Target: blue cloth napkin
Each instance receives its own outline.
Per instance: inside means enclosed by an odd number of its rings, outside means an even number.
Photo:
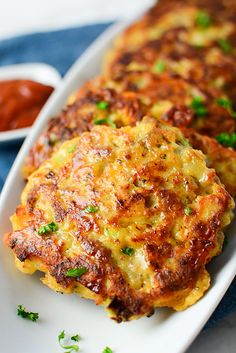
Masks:
[[[63,76],[73,63],[84,51],[94,39],[108,27],[111,23],[99,24],[54,31],[43,33],[37,33],[15,37],[10,39],[0,41],[0,66],[18,63],[33,62],[40,62],[47,63],[55,67]],[[227,315],[236,310],[236,278],[216,310],[206,325],[207,328],[213,326]],[[14,144],[0,145],[0,190],[2,187],[5,179],[20,147],[21,143],[19,142]]]

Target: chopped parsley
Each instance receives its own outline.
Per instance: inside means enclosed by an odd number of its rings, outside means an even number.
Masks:
[[[192,210],[187,204],[184,209],[184,212],[186,216],[190,216],[192,214]]]
[[[80,340],[80,336],[77,334],[78,335],[71,336],[71,340],[78,342]]]
[[[236,149],[236,133],[229,133],[223,132],[216,136],[216,140],[221,144],[224,146],[229,147]]]
[[[104,110],[108,109],[109,106],[108,102],[104,101],[100,101],[96,103],[97,108],[100,108],[98,109]]]
[[[75,146],[70,146],[68,149],[69,154],[70,153],[74,153],[77,147],[77,145],[73,145]]]
[[[131,256],[134,254],[134,249],[130,247],[123,247],[121,250],[122,253],[126,255]]]
[[[17,315],[22,317],[23,318],[30,320],[34,322],[36,322],[39,318],[39,314],[34,312],[30,312],[26,311],[25,307],[22,305],[18,305],[17,310]]]
[[[199,116],[203,116],[207,115],[208,111],[207,107],[204,105],[204,101],[203,101],[202,97],[198,96],[195,96],[192,101],[191,103],[191,107],[196,115]]]
[[[54,232],[58,230],[58,225],[56,223],[52,222],[48,224],[40,227],[38,230],[38,233],[39,235],[46,234]]]
[[[112,353],[114,352],[110,349],[112,348],[107,347],[105,347],[102,353]]]
[[[196,25],[200,28],[205,29],[209,27],[212,23],[212,20],[208,13],[204,11],[199,11],[197,14],[195,21]]]
[[[220,48],[225,54],[229,54],[232,53],[233,48],[229,40],[227,39],[219,39],[218,42]]]
[[[189,147],[191,147],[191,145],[189,141],[187,139],[183,138],[181,142],[183,143],[180,143],[184,146]]]
[[[64,353],[68,353],[77,352],[79,351],[79,346],[76,344],[72,344],[66,345],[63,341],[66,339],[68,342],[68,337],[66,337],[65,333],[64,329],[63,332],[62,330],[58,336],[58,341],[61,347],[67,351]],[[80,338],[79,335],[75,335],[70,337],[70,340],[77,342],[78,342]]]
[[[86,267],[78,267],[80,268],[68,269],[66,272],[66,276],[76,278],[78,278],[85,274],[87,271]]]
[[[166,65],[164,61],[160,60],[158,61],[154,64],[154,65],[153,69],[155,73],[161,73],[165,71],[166,69]]]
[[[231,100],[227,98],[221,97],[222,98],[218,98],[216,101],[218,105],[226,109],[232,117],[236,118],[236,112],[234,112],[233,107],[233,105]]]
[[[116,128],[116,124],[109,118],[105,118],[103,119],[95,119],[94,122],[95,125],[102,125],[106,124],[112,127],[112,128]]]
[[[99,207],[91,205],[88,205],[84,210],[83,208],[83,212],[88,213],[96,213],[99,209]]]

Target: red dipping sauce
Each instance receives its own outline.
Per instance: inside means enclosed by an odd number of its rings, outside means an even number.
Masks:
[[[53,91],[53,87],[42,84],[34,81],[28,80],[6,80],[4,81],[0,81],[0,131],[4,131],[16,129],[31,126],[38,114],[50,95]]]

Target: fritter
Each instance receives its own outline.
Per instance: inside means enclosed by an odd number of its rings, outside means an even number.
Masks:
[[[180,130],[155,119],[147,117],[135,127],[128,126],[116,130],[106,126],[98,126],[76,138],[64,143],[57,152],[30,176],[22,195],[21,203],[12,218],[13,232],[5,235],[5,242],[14,252],[17,266],[21,271],[31,274],[38,270],[44,272],[46,276],[41,280],[52,289],[66,293],[76,292],[83,297],[90,298],[107,309],[110,316],[118,322],[151,315],[156,307],[166,306],[179,310],[183,310],[197,301],[209,287],[210,278],[205,266],[213,257],[220,253],[224,237],[222,230],[232,219],[233,200],[219,181],[214,170],[207,168],[204,155],[190,147]]]
[[[46,128],[38,138],[30,151],[23,167],[23,175],[25,179],[36,169],[40,166],[43,161],[50,157],[53,152],[59,148],[64,141],[77,137],[82,133],[86,131],[90,131],[94,125],[110,125],[113,127],[119,127],[129,125],[135,125],[145,114],[140,100],[136,98],[135,93],[130,92],[118,93],[113,89],[105,88],[105,81],[96,78],[95,80],[81,88],[77,93],[77,97],[73,96],[73,103],[67,105],[63,111],[57,116],[49,120]]]
[[[227,131],[235,131],[236,121],[225,108],[216,103],[219,93],[217,89],[205,91],[200,89],[195,85],[183,79],[171,77],[165,74],[157,76],[147,72],[137,73],[133,72],[125,75],[121,80],[113,80],[102,78],[98,78],[89,82],[73,96],[74,103],[67,107],[61,115],[50,120],[48,126],[36,142],[30,152],[23,169],[25,179],[45,160],[51,156],[52,152],[58,149],[64,141],[78,136],[85,131],[90,131],[94,124],[108,124],[118,127],[129,125],[134,125],[146,114],[162,119],[171,124],[180,128],[192,127],[204,134],[215,136],[222,132],[227,125]],[[226,188],[232,195],[236,195],[236,151],[219,145],[216,141],[196,133],[196,138],[191,141],[193,147],[201,150],[208,156],[209,166],[215,168]],[[191,105],[196,101],[196,97],[202,99],[202,103],[194,110]],[[193,136],[193,131],[183,130],[187,137]],[[199,117],[199,109],[204,109],[205,116],[201,113]]]
[[[104,67],[105,72],[115,79],[126,72],[137,71],[161,72],[165,71],[197,82],[199,87],[204,86],[221,88],[222,92],[226,93],[232,101],[236,102],[236,2],[232,0],[183,1],[177,0],[166,1],[162,0],[140,19],[130,26],[119,36],[114,45],[107,55]]]
[[[184,135],[188,140],[193,148],[200,150],[207,156],[207,164],[209,168],[214,168],[217,174],[221,181],[225,186],[227,190],[232,196],[236,197],[236,151],[230,148],[225,148],[214,139],[198,134],[195,130],[184,128],[182,131]]]
[[[214,137],[223,132],[236,132],[236,120],[233,113],[227,103],[229,103],[227,96],[222,95],[222,91],[216,88],[202,87],[190,80],[187,80],[180,77],[173,77],[168,74],[154,74],[146,71],[142,72],[134,72],[126,73],[118,78],[108,80],[107,87],[111,87],[121,92],[130,91],[136,93],[137,97],[141,99],[142,103],[148,107],[150,114],[156,117],[160,117],[169,122],[175,126],[183,127],[184,126],[193,128],[202,134],[212,137]],[[180,117],[174,114],[172,110],[182,106],[187,106],[185,117]]]

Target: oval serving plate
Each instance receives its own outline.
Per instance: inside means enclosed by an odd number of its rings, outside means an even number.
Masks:
[[[105,346],[110,346],[115,353],[158,353],[182,353],[186,350],[197,335],[216,307],[233,279],[236,272],[236,237],[230,237],[231,246],[227,247],[222,255],[215,259],[209,268],[212,278],[211,288],[201,300],[189,309],[179,313],[166,309],[160,309],[150,318],[144,318],[128,323],[118,324],[108,319],[102,307],[97,307],[88,300],[82,299],[75,295],[68,296],[55,293],[39,282],[39,275],[29,276],[20,273],[14,266],[12,256],[1,242],[0,247],[0,281],[1,285],[0,304],[1,320],[0,324],[1,342],[1,352],[18,353],[19,349],[25,353],[32,353],[61,352],[57,339],[59,331],[63,329],[70,334],[79,333],[82,338],[80,346],[84,353],[101,353]],[[1,196],[0,205],[0,228],[2,234],[10,230],[9,216],[15,211],[24,184],[20,175],[21,166],[30,148],[50,117],[59,112],[72,92],[87,80],[99,73],[103,56],[115,36],[124,28],[124,23],[109,28],[80,58],[73,66],[66,76],[59,88],[54,92],[44,107],[19,153],[9,175]],[[37,311],[40,315],[40,320],[36,323],[29,322],[16,316],[16,308],[18,304],[24,304],[28,310]],[[228,235],[233,233],[235,229],[235,221],[227,231]]]
[[[28,63],[26,64],[19,64],[0,67],[0,81],[4,80],[19,79],[27,79],[35,81],[43,84],[53,86],[55,89],[61,80],[61,77],[58,71],[53,67],[47,64],[41,63]],[[0,132],[0,143],[5,143],[17,140],[26,137],[30,130],[30,126],[26,128],[24,128]]]

